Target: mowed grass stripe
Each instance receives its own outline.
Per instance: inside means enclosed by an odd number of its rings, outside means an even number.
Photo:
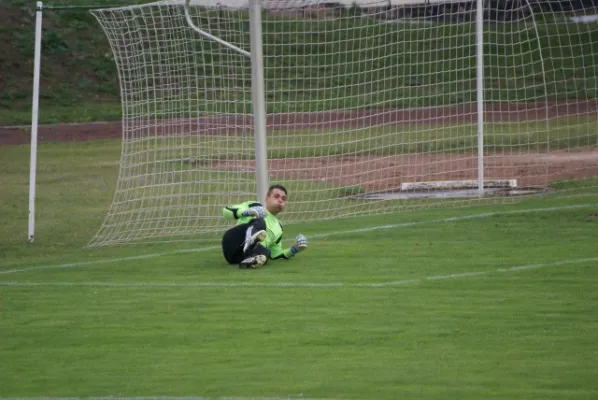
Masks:
[[[598,207],[598,204],[591,203],[587,204],[580,204],[532,209],[514,210],[475,214],[443,218],[426,221],[410,222],[352,229],[310,235],[310,237],[317,239],[346,234],[362,233],[386,229],[394,229],[421,225],[461,221],[499,216],[504,215],[510,215],[547,212]],[[76,262],[52,265],[26,267],[22,268],[0,271],[0,275],[5,275],[35,270],[52,269],[61,269],[81,267],[110,263],[117,263],[138,260],[155,258],[177,254],[205,252],[220,250],[219,246],[209,246],[204,248],[175,250],[170,252],[156,253],[136,256],[89,261]]]
[[[416,279],[410,279],[376,283],[350,283],[336,282],[326,283],[308,282],[304,283],[298,282],[202,282],[179,283],[170,282],[143,282],[121,283],[99,282],[20,282],[14,281],[0,282],[0,286],[13,287],[28,287],[43,286],[66,287],[97,287],[120,288],[179,288],[190,287],[213,288],[242,288],[246,287],[255,288],[376,288],[407,285],[431,281],[475,277],[497,273],[513,272],[550,267],[584,263],[593,263],[598,262],[598,257],[569,260],[563,260],[552,263],[521,265],[508,268],[498,268],[492,271],[476,271],[432,276]]]

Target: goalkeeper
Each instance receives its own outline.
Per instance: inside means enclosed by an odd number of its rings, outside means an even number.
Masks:
[[[265,208],[260,202],[250,201],[232,206],[225,207],[222,211],[224,218],[237,221],[236,225],[225,232],[222,239],[222,248],[225,259],[231,264],[239,264],[239,268],[252,269],[258,268],[266,264],[269,259],[290,259],[300,252],[307,248],[307,239],[301,234],[297,236],[295,244],[283,250],[282,245],[283,227],[276,217],[285,207],[287,200],[287,189],[280,185],[273,185],[268,190],[265,200]]]

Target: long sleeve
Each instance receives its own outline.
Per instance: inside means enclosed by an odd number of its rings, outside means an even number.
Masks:
[[[255,201],[249,201],[239,204],[235,205],[227,206],[222,209],[222,214],[224,218],[228,220],[232,220],[247,219],[246,223],[248,221],[253,217],[243,217],[242,214],[244,211],[253,206],[262,205]]]
[[[279,243],[271,248],[271,258],[274,259],[290,259],[296,256],[291,250],[290,247],[282,251],[282,247]]]

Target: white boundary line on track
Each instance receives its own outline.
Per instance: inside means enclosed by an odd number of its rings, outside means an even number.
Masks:
[[[32,282],[0,282],[0,287],[94,287],[117,288],[215,288],[245,287],[250,288],[379,288],[400,286],[432,281],[482,276],[497,273],[513,272],[557,266],[585,263],[598,262],[598,257],[567,260],[563,260],[550,263],[522,265],[485,271],[468,272],[443,275],[438,275],[420,278],[376,283],[353,283],[333,282],[329,283],[289,282],[240,282],[236,283],[204,282],[187,283],[167,282],[146,282],[124,283],[96,282],[44,282],[40,283]]]
[[[554,211],[598,207],[598,204],[578,204],[580,205],[560,206],[545,208],[517,210],[476,214],[438,219],[426,221],[421,221],[409,222],[340,231],[310,235],[310,238],[322,238],[332,236],[368,232],[385,229],[390,229],[410,227],[438,223],[454,222],[505,215],[511,215]],[[34,266],[8,270],[0,271],[0,275],[5,275],[34,270],[53,269],[62,269],[123,262],[140,260],[173,255],[177,254],[203,252],[221,249],[218,245],[203,248],[180,250],[158,253],[154,253],[136,256],[88,261],[51,265]]]

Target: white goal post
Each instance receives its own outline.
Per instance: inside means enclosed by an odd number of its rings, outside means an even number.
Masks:
[[[598,188],[598,23],[591,17],[598,14],[591,2],[555,1],[359,0],[354,2],[309,0],[173,0],[92,11],[108,38],[116,62],[121,90],[123,135],[120,171],[112,204],[91,246],[157,241],[201,240],[203,235],[222,231],[226,225],[220,214],[223,206],[251,199],[262,200],[267,184],[283,184],[290,190],[290,201],[282,221],[290,223],[399,212],[441,206],[457,207],[518,201],[518,194],[558,190],[566,194]]]

